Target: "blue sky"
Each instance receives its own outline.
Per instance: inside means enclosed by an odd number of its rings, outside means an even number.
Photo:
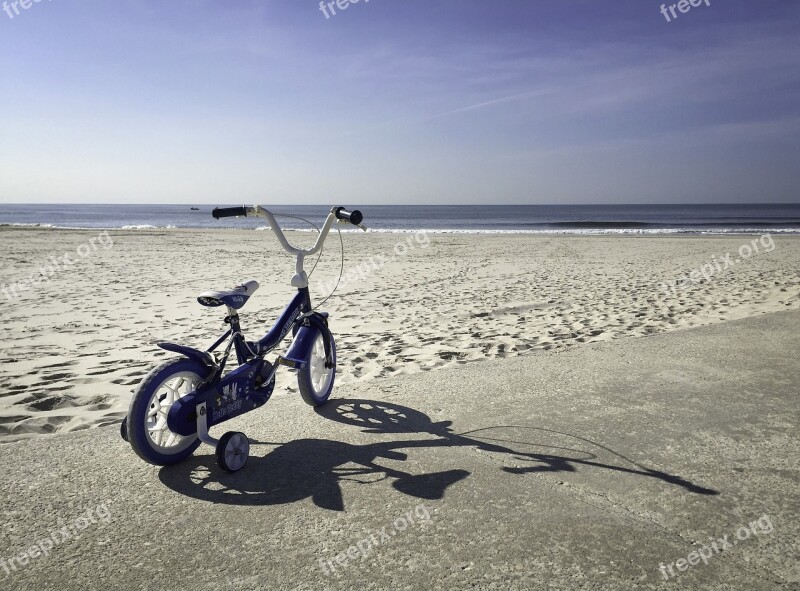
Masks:
[[[711,0],[667,23],[657,0],[364,0],[325,18],[317,0],[226,1],[43,0],[11,18],[0,11],[0,202],[31,202],[508,203],[800,202],[800,3],[790,0]]]

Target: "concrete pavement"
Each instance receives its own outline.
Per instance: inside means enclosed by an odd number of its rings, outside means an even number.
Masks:
[[[245,432],[254,444],[245,470],[230,476],[216,467],[212,448],[204,446],[182,465],[161,469],[142,463],[111,427],[1,446],[0,590],[91,589],[147,590],[352,589],[800,589],[799,548],[800,453],[798,395],[800,312],[786,312],[692,330],[584,346],[567,351],[468,364],[457,368],[338,387],[330,404],[317,413],[292,394],[276,395],[265,408],[222,427]]]

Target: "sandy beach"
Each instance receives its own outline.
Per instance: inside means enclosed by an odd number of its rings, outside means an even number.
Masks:
[[[300,399],[292,373],[283,373],[268,407],[225,424],[251,438],[250,460],[242,471],[230,475],[217,466],[213,449],[204,445],[183,463],[159,469],[138,459],[117,431],[132,390],[148,369],[168,355],[153,345],[163,339],[205,345],[222,331],[221,314],[196,303],[197,293],[254,276],[262,285],[242,312],[244,328],[259,336],[290,295],[291,262],[266,232],[177,230],[92,232],[1,228],[5,288],[19,291],[3,305],[0,368],[0,496],[5,500],[0,535],[0,578],[4,589],[241,590],[382,589],[637,589],[789,590],[798,588],[797,366],[800,238],[784,236],[670,237],[347,233],[345,282],[326,305],[338,343],[340,379],[328,404],[313,411]],[[334,239],[311,279],[312,293],[325,294],[341,267]],[[18,283],[48,261],[59,267],[39,286]],[[72,265],[55,264],[71,252]]]
[[[344,233],[345,275],[339,289],[322,308],[330,312],[339,350],[338,385],[542,351],[561,350],[599,341],[646,336],[800,308],[800,236],[674,237]],[[3,253],[0,370],[0,443],[118,423],[125,414],[132,390],[148,370],[168,355],[154,344],[165,339],[205,348],[223,331],[222,313],[199,306],[195,297],[206,289],[231,287],[243,279],[254,278],[262,285],[241,313],[246,336],[261,337],[290,297],[293,262],[267,231],[144,230],[80,231],[0,227],[0,249]],[[316,303],[333,288],[340,268],[340,246],[334,235],[311,279],[311,291]],[[70,252],[75,264],[59,266],[47,280],[31,286],[17,284]],[[276,396],[297,393],[293,374],[280,373]],[[293,240],[311,241],[311,234],[295,233]]]

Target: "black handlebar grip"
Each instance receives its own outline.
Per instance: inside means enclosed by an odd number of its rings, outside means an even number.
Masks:
[[[358,210],[354,210],[351,212],[349,212],[342,207],[337,207],[335,211],[335,215],[337,219],[344,220],[354,225],[359,225],[363,220],[363,214]]]
[[[239,207],[219,208],[215,208],[212,212],[213,218],[218,219],[224,217],[233,217],[246,216],[247,211],[244,206]]]

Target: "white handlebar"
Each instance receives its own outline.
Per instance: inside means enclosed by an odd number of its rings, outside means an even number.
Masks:
[[[301,249],[291,245],[276,220],[274,215],[268,210],[258,205],[252,206],[241,206],[225,208],[215,208],[212,213],[214,218],[247,216],[252,217],[261,217],[267,219],[271,229],[278,239],[282,247],[289,253],[297,256],[296,273],[292,279],[291,284],[299,289],[308,288],[308,277],[303,268],[304,258],[320,251],[334,222],[338,220],[355,225],[363,230],[367,230],[361,223],[363,216],[359,211],[355,210],[349,212],[340,207],[334,207],[329,214],[313,247],[309,249]]]
[[[329,213],[315,244],[311,249],[302,249],[294,247],[289,243],[284,233],[277,222],[273,214],[266,209],[258,205],[250,207],[246,207],[248,217],[262,217],[268,220],[271,229],[278,239],[283,248],[289,253],[299,257],[303,257],[314,254],[320,250],[336,218],[333,212]]]
[[[328,234],[334,222],[336,222],[337,218],[333,210],[329,214],[313,247],[309,249],[302,249],[294,247],[289,243],[284,233],[278,224],[273,214],[266,209],[258,205],[245,207],[247,217],[261,217],[267,219],[271,229],[278,239],[282,247],[289,253],[297,256],[296,267],[296,272],[291,281],[291,285],[300,289],[308,287],[308,276],[303,267],[305,257],[316,253],[321,249]],[[359,227],[366,229],[362,226]]]

